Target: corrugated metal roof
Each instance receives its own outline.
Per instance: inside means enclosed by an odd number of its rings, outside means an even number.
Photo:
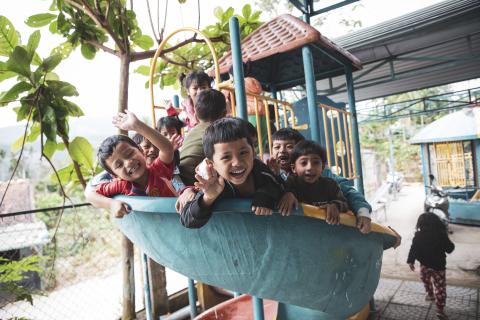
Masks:
[[[350,34],[333,40],[347,49],[361,60],[364,66],[363,70],[354,72],[355,86],[355,95],[357,100],[363,100],[461,81],[480,77],[480,0],[465,0],[453,1],[449,0]],[[331,79],[331,88],[329,78],[316,82],[319,93],[327,95],[335,101],[347,102],[344,76],[339,76]]]
[[[436,142],[440,142],[459,141],[480,139],[480,106],[476,107],[469,107],[445,116],[433,122],[425,127],[410,140],[410,143],[414,144],[418,144]]]

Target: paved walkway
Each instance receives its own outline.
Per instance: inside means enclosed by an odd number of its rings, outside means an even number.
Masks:
[[[374,218],[379,223],[393,227],[402,235],[402,245],[395,250],[390,249],[384,252],[381,279],[375,295],[375,300],[378,312],[377,319],[394,320],[425,320],[436,319],[436,308],[434,303],[425,301],[425,292],[418,273],[410,271],[406,262],[414,231],[414,227],[419,214],[423,212],[424,190],[420,184],[405,185],[396,200],[390,202],[387,206],[386,220],[382,212]],[[447,256],[447,301],[445,310],[450,320],[461,320],[480,319],[480,307],[479,300],[480,276],[474,270],[480,266],[480,227],[456,225],[451,224],[450,229],[454,232],[449,236],[456,246],[455,252]]]

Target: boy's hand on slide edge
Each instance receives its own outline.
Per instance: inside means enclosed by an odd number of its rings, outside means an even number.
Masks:
[[[183,192],[178,198],[176,202],[175,206],[177,213],[180,213],[183,209],[183,208],[188,202],[192,201],[195,197],[196,193],[193,187],[192,189],[191,187],[187,189],[183,191]]]
[[[339,217],[340,213],[338,209],[337,205],[333,204],[334,203],[330,203],[325,206],[327,213],[326,218],[326,222],[329,224],[339,224],[340,220]]]
[[[371,231],[371,219],[367,217],[361,216],[359,217],[357,217],[357,227],[360,231],[361,233],[366,234],[370,233]]]
[[[112,199],[112,201],[109,209],[113,216],[117,218],[121,218],[125,215],[129,214],[131,210],[129,205],[128,204],[118,200]]]
[[[286,192],[282,197],[279,202],[279,205],[278,205],[280,213],[283,215],[281,216],[289,216],[294,207],[296,210],[298,207],[298,202],[295,196],[290,192]]]
[[[263,207],[258,207],[252,206],[252,210],[255,214],[256,215],[272,215],[273,211],[272,209]]]

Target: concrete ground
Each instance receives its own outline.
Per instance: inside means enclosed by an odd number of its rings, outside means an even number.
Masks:
[[[415,227],[418,216],[423,212],[423,204],[425,196],[423,186],[419,184],[410,184],[403,187],[396,200],[392,200],[387,204],[386,215],[386,220],[383,212],[379,212],[374,215],[374,221],[394,228],[402,237],[402,243],[396,250],[390,249],[384,252],[382,271],[382,278],[391,278],[407,280],[419,280],[418,272],[411,272],[406,262],[411,242],[415,231]],[[480,227],[451,224],[450,229],[454,233],[449,235],[455,245],[455,249],[452,254],[447,255],[447,284],[452,285],[480,288],[480,275],[475,271],[480,265]]]

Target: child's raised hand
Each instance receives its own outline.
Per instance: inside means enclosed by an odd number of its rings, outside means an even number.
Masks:
[[[280,213],[284,216],[288,216],[294,208],[298,208],[298,202],[295,196],[290,192],[286,192],[282,197],[280,200],[278,205]]]
[[[357,217],[357,227],[360,231],[361,233],[366,234],[370,233],[371,229],[371,219],[367,217],[361,216],[359,217]]]
[[[195,186],[203,191],[204,195],[203,194],[203,199],[204,205],[209,206],[213,204],[213,203],[223,190],[225,185],[224,179],[215,172],[211,163],[206,164],[206,174],[204,178],[200,174],[196,174],[195,177],[198,182],[195,182]]]
[[[118,200],[112,199],[109,206],[109,211],[111,212],[113,216],[117,218],[121,218],[125,215],[129,214],[131,210],[128,204]]]
[[[277,159],[273,158],[268,158],[266,162],[267,165],[274,174],[278,176],[280,173],[280,165]]]
[[[188,187],[190,188],[185,189],[181,195],[178,198],[176,202],[175,206],[177,213],[180,213],[185,205],[186,204],[191,201],[195,198],[196,193],[193,187]]]
[[[183,142],[183,138],[182,136],[178,134],[175,134],[169,138],[169,140],[171,143],[175,151],[179,149],[182,146]]]
[[[136,131],[137,124],[140,122],[136,116],[135,114],[128,110],[125,110],[125,113],[120,112],[115,116],[113,117],[112,122],[113,125],[122,130],[126,130],[127,131],[131,130]]]
[[[340,213],[338,208],[337,205],[336,205],[332,203],[328,203],[325,207],[327,212],[326,221],[329,224],[339,224],[340,219],[339,218]]]
[[[272,215],[273,211],[272,209],[263,207],[258,207],[252,206],[252,210],[255,214],[256,215]]]

